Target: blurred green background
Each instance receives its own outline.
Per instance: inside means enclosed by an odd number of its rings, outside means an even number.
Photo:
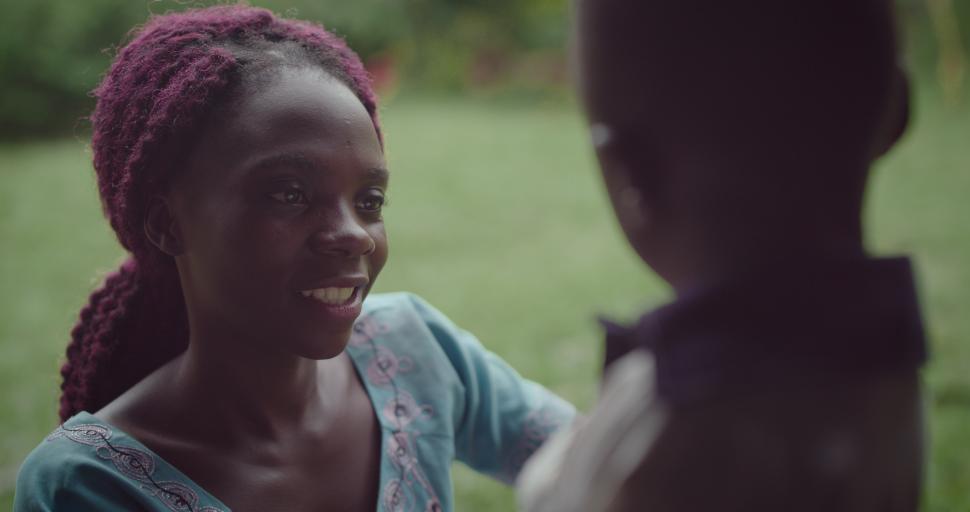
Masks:
[[[393,175],[387,219],[393,256],[377,287],[382,291],[407,289],[427,298],[523,372],[585,408],[594,400],[600,357],[600,336],[593,318],[597,312],[625,318],[669,298],[669,291],[633,257],[616,230],[597,179],[580,115],[569,91],[564,53],[569,8],[563,0],[283,0],[251,2],[288,15],[322,21],[360,52],[380,84],[389,162]],[[88,96],[127,31],[153,13],[213,3],[133,0],[0,0],[0,393],[0,508],[10,506],[16,470],[26,453],[56,424],[58,370],[71,326],[88,294],[123,256],[98,208],[84,118],[93,104]],[[901,145],[878,165],[870,190],[866,215],[870,248],[881,254],[909,253],[915,258],[933,354],[926,371],[929,461],[924,511],[970,511],[970,281],[970,148],[970,90],[964,77],[970,45],[970,2],[963,0],[908,0],[898,2],[907,63],[915,83],[913,125]],[[457,510],[508,512],[514,508],[510,490],[459,467],[456,471]]]

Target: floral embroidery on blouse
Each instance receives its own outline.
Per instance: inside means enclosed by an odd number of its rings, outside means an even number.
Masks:
[[[372,354],[364,376],[372,386],[380,388],[391,388],[393,395],[384,404],[380,413],[394,429],[385,442],[386,455],[396,469],[397,477],[389,479],[382,489],[379,501],[387,512],[439,512],[443,510],[436,492],[420,465],[416,448],[416,441],[421,431],[407,428],[415,421],[434,416],[433,406],[419,404],[412,394],[399,388],[393,378],[399,373],[409,373],[416,367],[410,357],[398,355],[390,348],[375,341],[381,335],[392,331],[391,326],[370,312],[357,320],[349,343],[355,346],[368,348]],[[430,498],[423,508],[416,508],[415,491],[419,487]]]
[[[358,318],[353,327],[353,330],[349,342],[350,345],[359,346],[365,346],[371,343],[373,339],[379,336],[390,332],[390,325],[376,320],[373,313],[369,314],[366,314]]]
[[[380,346],[376,346],[376,351],[373,358],[367,368],[367,380],[381,387],[390,383],[390,382],[398,372],[403,373],[410,372],[413,368],[413,361],[408,357],[399,357],[386,347]]]
[[[175,481],[158,481],[153,476],[156,469],[156,462],[153,455],[135,447],[112,444],[113,431],[104,425],[94,424],[81,424],[70,427],[60,426],[45,439],[49,442],[63,437],[77,443],[93,447],[98,457],[110,461],[119,472],[129,478],[141,483],[141,489],[159,500],[169,509],[176,512],[186,511],[191,512],[227,512],[214,507],[198,507],[199,497],[197,493],[185,484]]]

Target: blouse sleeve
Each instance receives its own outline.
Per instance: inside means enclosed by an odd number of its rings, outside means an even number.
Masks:
[[[419,298],[411,295],[415,307],[450,361],[463,385],[463,404],[459,404],[455,427],[455,448],[456,458],[476,470],[507,483],[514,481],[525,462],[553,432],[570,423],[576,414],[574,407],[539,384],[523,378],[501,358],[487,350],[472,334],[459,328],[444,315]]]
[[[21,467],[18,474],[13,508],[14,512],[37,512],[66,511],[87,512],[144,511],[149,509],[132,497],[122,480],[93,461],[70,450],[59,450],[42,445],[29,456]]]

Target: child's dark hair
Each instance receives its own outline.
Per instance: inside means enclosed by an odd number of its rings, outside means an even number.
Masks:
[[[370,115],[379,139],[381,135],[377,117],[375,93],[359,57],[339,38],[312,23],[278,18],[267,10],[238,5],[194,10],[152,17],[120,51],[94,95],[98,101],[92,117],[94,164],[104,211],[121,244],[132,256],[92,294],[72,332],[62,373],[60,416],[63,421],[81,410],[96,411],[188,347],[188,322],[175,262],[148,241],[143,224],[149,199],[162,193],[189,153],[205,119],[244,79],[281,66],[316,66],[351,88]]]

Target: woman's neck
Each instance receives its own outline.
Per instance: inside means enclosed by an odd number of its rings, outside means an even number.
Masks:
[[[179,409],[218,419],[211,432],[199,432],[219,438],[223,442],[251,442],[255,440],[277,440],[297,430],[325,428],[334,416],[333,411],[340,408],[352,375],[351,366],[345,353],[328,360],[318,361],[271,350],[257,350],[249,343],[238,343],[231,347],[193,336],[185,353],[180,357],[172,374],[174,394],[182,399]],[[272,344],[262,344],[260,348],[272,347]]]

